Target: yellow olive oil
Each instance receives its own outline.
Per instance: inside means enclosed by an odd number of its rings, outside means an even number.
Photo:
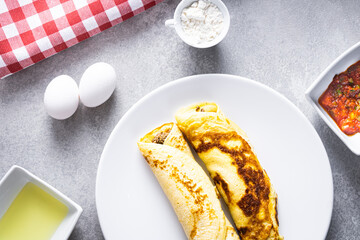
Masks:
[[[23,188],[12,203],[6,212],[0,220],[0,239],[9,240],[49,240],[52,236],[68,212],[68,207],[33,183],[29,182]]]

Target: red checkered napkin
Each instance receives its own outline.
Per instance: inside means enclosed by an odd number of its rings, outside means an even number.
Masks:
[[[90,37],[151,7],[163,0],[0,0],[0,78],[18,71],[71,46]]]

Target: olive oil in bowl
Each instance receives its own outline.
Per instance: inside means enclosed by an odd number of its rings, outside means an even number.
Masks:
[[[66,216],[69,210],[67,206],[33,183],[29,182],[24,186],[0,220],[0,239],[13,240],[49,240]]]

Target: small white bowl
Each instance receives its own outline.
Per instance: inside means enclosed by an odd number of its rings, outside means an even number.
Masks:
[[[360,155],[360,134],[358,133],[354,135],[349,136],[342,132],[341,130],[335,122],[329,115],[321,106],[318,102],[318,99],[327,88],[332,81],[335,75],[345,71],[349,67],[353,64],[360,60],[360,42],[359,42],[346,51],[341,55],[325,69],[315,81],[307,90],[305,94],[307,99],[316,110],[320,116],[340,139],[341,139],[350,150],[357,155]]]
[[[182,40],[189,45],[193,47],[200,48],[208,48],[216,45],[222,41],[224,39],[228,32],[230,25],[230,16],[227,8],[225,4],[220,0],[203,0],[209,2],[210,2],[217,6],[222,13],[223,17],[223,27],[222,31],[219,36],[218,36],[212,41],[200,44],[192,41],[191,40],[184,32],[181,23],[181,15],[183,10],[191,5],[192,3],[198,1],[196,0],[182,0],[178,5],[175,11],[173,19],[170,19],[165,22],[165,25],[170,27],[174,27],[177,33]]]
[[[57,190],[25,169],[18,166],[14,165],[5,175],[0,182],[0,220],[15,199],[18,194],[22,189],[26,183],[30,182],[36,185],[67,206],[69,211],[55,232],[50,240],[59,240],[68,239],[76,224],[83,210],[79,205],[74,202]]]

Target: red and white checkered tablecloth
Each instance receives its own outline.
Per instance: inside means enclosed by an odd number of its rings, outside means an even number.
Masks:
[[[153,6],[163,0],[0,0],[0,78],[16,72],[88,38]]]

